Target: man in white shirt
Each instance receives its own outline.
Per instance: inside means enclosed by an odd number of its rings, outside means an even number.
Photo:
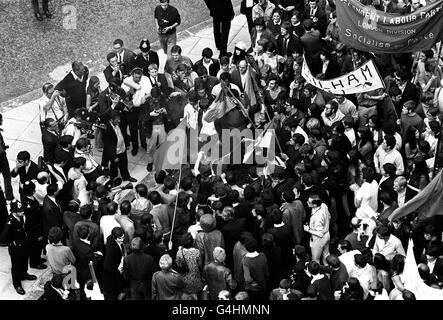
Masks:
[[[356,267],[354,261],[354,257],[356,254],[360,254],[362,253],[358,250],[353,250],[352,246],[350,242],[346,240],[341,240],[343,241],[340,241],[337,248],[340,254],[339,259],[345,266],[348,272],[349,273],[353,271]]]
[[[369,167],[362,168],[363,180],[363,184],[359,189],[355,191],[354,203],[357,209],[356,212],[356,218],[362,219],[376,217],[376,213],[378,208],[378,184],[375,180],[375,173],[373,169]]]
[[[309,197],[308,201],[308,205],[312,210],[311,217],[308,225],[304,225],[304,231],[311,234],[310,244],[312,256],[312,260],[320,264],[320,259],[323,258],[323,264],[327,265],[326,264],[326,258],[329,254],[329,244],[330,240],[329,225],[331,217],[330,213],[326,204],[322,203],[319,195],[314,194]]]
[[[404,166],[403,159],[401,155],[395,148],[396,144],[396,140],[394,136],[390,135],[386,135],[383,139],[383,143],[377,149],[374,155],[374,165],[377,173],[381,173],[381,167],[386,163],[391,163],[395,165],[397,169],[396,174],[401,176],[404,172]]]
[[[374,256],[377,253],[383,254],[388,261],[392,260],[395,255],[400,254],[406,256],[405,251],[401,242],[396,236],[392,235],[387,226],[381,225],[376,229],[377,237],[374,245],[373,252]]]
[[[354,123],[357,123],[359,119],[357,108],[353,102],[347,99],[345,95],[336,95],[336,100],[338,103],[338,110],[346,116],[351,116],[354,121]]]
[[[325,108],[322,114],[321,114],[323,121],[325,125],[330,127],[336,122],[343,120],[344,116],[344,115],[338,108],[338,102],[334,100],[330,100],[325,106]]]
[[[100,222],[100,230],[103,237],[104,243],[106,246],[107,239],[115,227],[120,227],[120,223],[116,221],[115,215],[117,211],[118,207],[117,203],[113,202],[110,202],[106,207],[107,211],[106,209],[107,214],[101,217]]]
[[[94,158],[91,153],[91,149],[92,147],[89,140],[86,138],[80,138],[75,145],[74,158],[81,157],[86,159],[85,169],[84,167],[83,173],[85,177],[88,181],[95,181],[100,175],[101,168],[97,162]]]
[[[136,156],[139,148],[139,130],[138,125],[140,114],[140,106],[146,103],[147,99],[150,97],[152,86],[150,79],[143,75],[143,68],[136,67],[131,72],[131,76],[126,78],[121,86],[125,91],[127,95],[126,99],[130,99],[128,105],[128,109],[123,110],[121,127],[125,142],[128,142],[129,138],[126,133],[128,125],[129,127],[130,137],[132,144],[132,148],[131,152],[132,156]]]
[[[184,108],[184,119],[186,119],[186,124],[189,129],[194,130],[198,130],[198,124],[199,106],[199,102],[198,95],[197,91],[193,90],[191,90],[188,94],[188,98],[189,102]]]

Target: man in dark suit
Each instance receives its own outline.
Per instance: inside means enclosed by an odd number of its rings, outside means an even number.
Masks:
[[[400,176],[395,179],[394,184],[394,190],[396,193],[396,199],[394,199],[400,208],[404,206],[407,202],[413,198],[418,194],[418,190],[414,189],[407,184],[407,181],[405,177],[401,176]]]
[[[306,19],[311,19],[313,23],[313,28],[319,31],[320,31],[321,36],[324,37],[326,32],[328,22],[327,21],[327,16],[323,8],[320,7],[318,1],[316,0],[309,0],[309,7],[306,8],[304,12],[303,18]]]
[[[299,52],[303,50],[303,45],[300,39],[291,33],[292,27],[290,22],[286,21],[281,24],[281,33],[277,39],[277,54],[286,57],[290,56],[290,52]]]
[[[47,187],[47,194],[43,202],[42,212],[43,222],[43,234],[45,238],[47,238],[50,228],[55,227],[63,228],[63,217],[60,205],[59,204],[56,199],[59,189],[57,184],[52,184]]]
[[[174,91],[169,85],[166,77],[165,74],[161,73],[158,72],[158,64],[153,63],[148,66],[148,76],[147,74],[148,79],[151,83],[152,88],[156,87],[160,89],[163,95],[167,96]]]
[[[157,265],[152,256],[142,252],[143,241],[139,238],[134,238],[131,243],[131,254],[124,257],[123,266],[123,275],[124,279],[130,281],[131,291],[131,296],[132,300],[151,300],[152,288],[151,282],[153,274],[158,270]]]
[[[4,139],[2,135],[2,129],[0,129],[0,171],[3,176],[5,190],[5,194],[6,200],[12,200],[14,199],[11,181],[11,176],[9,164],[7,157],[6,150],[10,147],[5,145]],[[0,126],[4,125],[3,124],[3,117],[1,113],[0,115]],[[2,225],[0,222],[0,227],[2,227]]]
[[[419,103],[420,95],[420,93],[418,87],[409,81],[409,77],[408,72],[402,69],[394,73],[395,81],[397,85],[402,92],[401,100],[399,101],[399,105],[402,106],[408,101],[412,100],[413,101],[417,104]]]
[[[334,296],[332,291],[330,279],[325,275],[320,274],[320,265],[315,261],[311,261],[308,265],[308,271],[314,279],[315,276],[316,280],[312,279],[311,284],[314,288],[318,290],[318,295],[317,300],[334,300]]]
[[[218,72],[220,69],[220,64],[218,60],[212,58],[213,56],[213,52],[211,48],[204,48],[202,52],[202,59],[198,60],[193,66],[193,70],[198,73],[196,69],[200,66],[204,66],[207,70],[209,75],[213,77],[216,77]]]
[[[82,290],[88,280],[93,279],[89,268],[89,262],[93,262],[94,267],[97,267],[102,258],[102,252],[93,252],[90,245],[89,239],[89,228],[86,226],[82,226],[78,231],[79,239],[73,242],[72,249],[74,255],[76,259],[74,266],[76,267],[77,275],[77,280]]]
[[[18,176],[20,177],[19,192],[23,200],[22,188],[25,182],[38,179],[36,178],[39,172],[39,168],[31,159],[30,153],[26,151],[22,151],[17,155],[16,166],[11,172],[11,177],[14,178]]]
[[[236,218],[234,214],[234,208],[228,206],[223,209],[222,216],[222,220],[218,227],[222,234],[224,239],[225,247],[227,253],[225,262],[228,267],[233,271],[233,256],[232,254],[234,246],[240,239],[240,234],[244,231],[246,231],[246,225],[247,221],[246,218]]]
[[[30,264],[31,268],[42,269],[46,269],[46,265],[42,264],[47,260],[41,259],[41,254],[44,247],[43,226],[42,212],[38,201],[34,198],[35,190],[35,183],[28,181],[23,185],[24,200],[23,204],[25,219],[26,217],[25,225],[25,229],[28,235],[29,243],[29,250]]]
[[[120,86],[123,81],[123,74],[118,64],[117,55],[115,52],[112,52],[107,55],[107,60],[110,64],[105,68],[103,72],[105,76],[105,78],[108,83],[113,79],[118,80],[116,81],[120,84]]]
[[[74,151],[72,147],[72,145],[73,137],[69,135],[64,135],[66,136],[61,136],[59,140],[59,145],[56,147],[55,152],[55,156],[56,160],[59,159],[67,159],[66,163],[63,167],[63,170],[65,174],[66,177],[68,173],[70,168],[72,168],[72,165],[74,157]]]
[[[121,176],[124,181],[136,182],[137,180],[131,177],[128,168],[128,161],[126,148],[124,139],[121,130],[119,126],[120,120],[121,115],[119,111],[113,110],[111,113],[110,120],[107,124],[107,128],[103,133],[103,141],[104,145],[103,154],[103,160],[102,165],[107,166],[110,161],[111,163],[110,167],[110,171],[111,180],[118,176],[118,169],[120,169]]]
[[[42,129],[42,135],[43,153],[43,157],[46,162],[53,164],[55,160],[55,149],[59,143],[58,122],[51,118],[47,118],[44,122],[44,129]]]
[[[116,39],[113,43],[113,49],[116,54],[117,54],[117,62],[123,75],[123,78],[128,77],[134,66],[135,53],[128,49],[124,48],[124,44],[122,40],[120,39]]]
[[[282,205],[283,201],[282,196],[284,191],[289,190],[293,190],[294,186],[296,182],[293,178],[290,177],[288,172],[284,170],[281,170],[278,174],[278,180],[277,184],[273,187],[274,193],[274,198],[275,200],[278,205]]]
[[[65,98],[68,110],[69,116],[73,117],[75,109],[86,108],[86,85],[88,80],[89,74],[89,70],[83,63],[75,60],[72,64],[72,71],[61,80],[56,86],[54,90],[67,92]]]
[[[234,17],[234,13],[233,6],[231,0],[204,0],[210,12],[210,14],[213,19],[214,40],[215,40],[216,47],[220,52],[220,57],[227,55],[227,50],[229,35],[231,27],[231,22]]]
[[[231,83],[232,83],[238,86],[242,93],[246,92],[245,91],[246,80],[248,68],[250,70],[251,78],[254,78],[256,83],[260,83],[258,77],[256,73],[248,64],[246,60],[242,60],[238,63],[238,67],[237,69],[232,71],[231,76]]]
[[[318,68],[321,66],[320,61],[319,53],[322,47],[321,39],[321,35],[319,31],[314,29],[312,20],[308,19],[303,21],[303,26],[305,31],[304,35],[300,38],[303,44],[304,50],[305,48],[305,53],[306,61],[312,73],[313,74],[317,74],[322,71]]]
[[[151,46],[149,40],[147,39],[143,39],[140,44],[139,48],[141,52],[135,57],[134,62],[134,67],[138,67],[142,69],[143,69],[143,75],[147,77],[149,77],[149,72],[148,67],[152,64],[159,66],[159,57],[156,51],[151,50]]]
[[[124,237],[124,233],[123,229],[119,227],[115,227],[112,231],[110,236],[108,236],[106,244],[105,255],[103,267],[103,284],[105,299],[108,300],[116,300],[117,296],[123,291],[124,287],[124,280],[119,270],[121,268],[122,258],[125,254],[125,250],[123,245]]]
[[[89,239],[91,243],[91,249],[95,251],[100,251],[102,247],[101,242],[100,228],[97,224],[91,221],[91,219],[93,212],[93,208],[89,205],[85,205],[80,208],[79,217],[80,215],[81,220],[77,221],[74,226],[73,231],[73,239],[74,241],[78,238],[77,233],[78,229],[85,224],[89,228],[90,234]]]

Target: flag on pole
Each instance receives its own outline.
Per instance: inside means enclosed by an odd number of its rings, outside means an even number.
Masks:
[[[442,190],[443,186],[443,170],[422,190],[412,199],[406,203],[403,207],[397,209],[387,218],[391,221],[398,219],[409,214],[413,212],[417,212],[419,220],[423,220],[431,217],[435,215],[443,215],[443,210],[441,209],[443,205],[443,194]]]
[[[226,86],[221,83],[221,89],[216,98],[211,105],[208,110],[204,118],[205,122],[213,122],[224,117],[225,113],[226,114],[236,107],[236,105],[233,99],[235,97],[228,97],[226,91]]]
[[[417,300],[443,300],[443,290],[436,289],[431,287],[427,286],[421,278],[419,274],[414,254],[413,249],[414,244],[412,238],[409,241],[406,259],[403,273],[401,278],[404,280],[405,288],[410,291],[414,294]]]
[[[252,106],[256,105],[257,103],[257,101],[254,89],[254,79],[251,77],[253,76],[250,67],[248,67],[248,69],[245,83],[244,88],[244,93],[247,98],[249,101],[249,105]]]
[[[186,161],[187,154],[186,149],[187,144],[186,125],[186,120],[184,119],[176,128],[170,131],[165,142],[161,144],[155,152],[154,157],[154,163],[155,169],[157,173],[165,169],[180,169],[182,164],[187,162]]]
[[[334,79],[322,80],[317,79],[311,72],[305,58],[303,63],[302,74],[303,78],[309,83],[318,88],[329,93],[336,94],[347,94],[347,95],[372,91],[380,88],[384,88],[383,82],[372,60],[370,60],[358,68],[351,72]]]

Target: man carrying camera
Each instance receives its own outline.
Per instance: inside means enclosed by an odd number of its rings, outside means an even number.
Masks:
[[[82,125],[81,127],[82,120],[85,116],[88,110],[84,109],[76,109],[74,112],[74,117],[70,119],[66,125],[66,126],[63,131],[63,135],[69,135],[73,137],[72,145],[75,145],[78,140],[83,137],[86,137],[86,132],[82,132]]]
[[[68,120],[69,116],[67,107],[66,102],[64,98],[64,92],[54,90],[54,85],[50,83],[45,83],[42,88],[43,94],[39,101],[40,117],[40,122],[43,123],[47,118],[51,118],[57,121],[58,127],[61,129]]]
[[[143,130],[144,134],[147,138],[147,152],[148,162],[147,169],[150,173],[153,168],[154,154],[157,146],[162,144],[166,140],[167,134],[165,129],[165,125],[168,121],[166,107],[166,100],[158,86],[151,89],[151,96],[148,100],[146,105],[141,109],[141,126],[140,130]]]
[[[159,41],[164,52],[169,56],[171,55],[170,49],[176,44],[177,40],[176,27],[181,24],[181,17],[177,9],[169,4],[169,0],[160,0],[160,5],[155,8],[154,16],[157,27],[159,37]]]
[[[92,152],[92,148],[90,140],[84,137],[77,140],[75,145],[74,158],[81,157],[86,159],[85,168],[83,173],[87,181],[94,181],[101,175],[102,167],[97,163],[93,157]]]

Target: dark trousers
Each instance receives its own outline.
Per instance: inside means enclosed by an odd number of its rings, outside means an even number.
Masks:
[[[2,231],[6,223],[9,213],[7,208],[6,201],[3,191],[0,186],[0,232]]]
[[[130,176],[128,169],[128,163],[127,152],[125,151],[126,152],[117,155],[118,161],[119,159],[118,163],[115,163],[115,159],[111,161],[110,172],[110,176],[111,180],[112,180],[118,176],[118,168],[120,171],[120,173],[123,180],[127,180],[131,177]]]
[[[247,8],[246,11],[245,15],[247,19],[247,21],[249,33],[250,35],[252,32],[252,30],[254,27],[252,16],[252,8]]]
[[[140,110],[134,107],[131,111],[124,111],[121,118],[120,127],[126,144],[132,143],[132,149],[138,149],[139,145],[138,136],[139,130],[139,126],[138,126]],[[129,127],[130,137],[128,136],[127,131],[128,125]]]
[[[132,281],[131,282],[131,299],[134,300],[151,300],[151,296],[149,291],[148,289],[148,285],[147,281],[138,280],[134,280]]]
[[[95,181],[96,181],[97,178],[101,176],[102,172],[102,168],[101,167],[97,167],[95,170],[88,174],[84,174],[84,176],[88,182]]]
[[[30,264],[31,268],[40,265],[42,262],[41,254],[44,247],[44,242],[42,241],[44,240],[40,241],[35,237],[33,237],[29,239],[29,243],[28,248],[29,246],[29,252]]]
[[[231,21],[229,20],[222,21],[214,18],[213,20],[214,36],[216,46],[220,51],[220,56],[222,56],[226,54],[227,53],[227,49],[231,25]]]
[[[11,200],[14,198],[13,193],[11,182],[11,172],[9,164],[7,157],[6,152],[5,152],[0,155],[0,171],[3,176],[4,181],[5,193],[6,200]]]
[[[28,257],[29,257],[27,248],[24,246],[20,246],[10,245],[8,249],[11,260],[11,265],[12,280],[14,287],[21,286],[21,281],[24,280],[27,275],[28,267]]]
[[[39,1],[37,0],[32,0],[32,5],[34,13],[34,14],[39,13]],[[44,12],[48,11],[48,1],[50,0],[42,0],[43,10]]]

